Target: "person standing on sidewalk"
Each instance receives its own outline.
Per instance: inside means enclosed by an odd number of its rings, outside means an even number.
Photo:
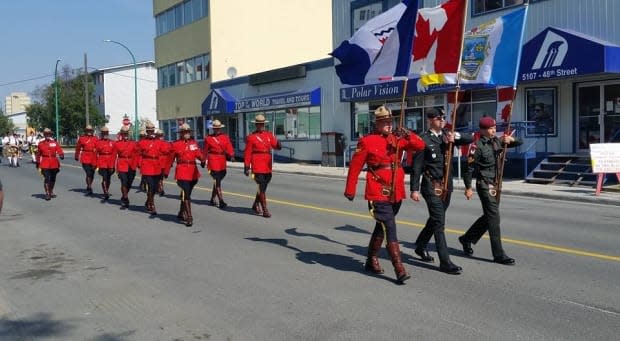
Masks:
[[[96,158],[95,148],[98,139],[93,133],[93,127],[90,125],[86,125],[84,134],[79,137],[76,146],[74,158],[82,164],[82,167],[86,175],[85,182],[86,180],[86,195],[92,195],[92,182],[93,182],[97,159]]]
[[[221,128],[226,127],[217,119],[212,122],[213,133],[207,136],[204,145],[204,154],[207,160],[207,166],[209,173],[214,180],[211,198],[209,202],[210,206],[215,206],[215,199],[217,196],[220,209],[224,209],[228,206],[224,201],[222,192],[221,183],[227,172],[227,160],[232,160],[234,153],[232,144],[228,135],[221,132]]]
[[[44,178],[45,200],[49,201],[52,198],[57,198],[53,191],[56,181],[56,177],[60,169],[60,163],[57,157],[59,157],[62,161],[64,158],[64,152],[58,142],[52,138],[52,131],[48,127],[43,130],[44,138],[45,139],[38,144],[36,167],[40,170]]]
[[[427,205],[429,217],[423,229],[417,237],[415,253],[420,256],[422,261],[429,262],[435,261],[427,250],[427,246],[432,236],[434,235],[437,252],[440,262],[440,271],[450,274],[460,274],[462,268],[452,263],[450,259],[444,230],[446,212],[449,206],[453,187],[452,173],[447,175],[448,184],[444,187],[445,159],[450,143],[454,145],[465,145],[471,143],[474,135],[462,133],[453,133],[445,129],[446,122],[443,108],[429,108],[427,112],[427,124],[429,129],[420,135],[426,145],[423,152],[417,153],[414,157],[410,183],[411,197],[415,202],[420,202],[420,192]]]
[[[267,207],[266,191],[269,183],[272,177],[272,149],[279,150],[282,148],[281,144],[273,134],[265,129],[265,124],[268,123],[263,114],[258,114],[252,122],[255,124],[256,130],[247,136],[244,154],[244,174],[250,177],[250,169],[253,174],[252,176],[258,187],[258,189],[252,208],[257,214],[267,218],[272,217]]]
[[[103,193],[103,200],[106,201],[110,198],[109,189],[111,181],[111,177],[115,172],[116,156],[115,147],[115,142],[109,139],[109,128],[105,126],[100,129],[100,138],[97,142],[95,147],[97,158],[97,165],[98,173],[101,175],[102,179],[101,185]]]
[[[496,197],[497,182],[498,160],[505,147],[511,148],[519,146],[524,142],[520,139],[505,134],[500,138],[496,137],[496,121],[490,117],[482,117],[479,122],[480,132],[480,138],[476,143],[472,154],[468,158],[468,165],[464,171],[465,195],[468,200],[472,199],[473,193],[471,185],[473,177],[476,177],[476,187],[483,209],[483,215],[475,221],[465,234],[458,238],[463,248],[464,253],[468,256],[473,255],[474,251],[471,245],[477,243],[488,229],[494,262],[505,265],[514,265],[516,260],[507,256],[501,244],[500,221],[499,204]]]
[[[365,198],[368,202],[368,208],[372,217],[377,221],[369,243],[365,270],[379,275],[384,272],[379,263],[378,256],[383,240],[387,239],[386,247],[395,271],[397,283],[401,284],[411,277],[402,264],[399,245],[397,237],[396,218],[403,200],[406,196],[404,185],[404,172],[400,164],[401,157],[405,149],[418,151],[424,149],[424,141],[414,133],[401,129],[395,133],[392,132],[392,116],[390,110],[381,105],[375,112],[375,132],[365,136],[359,140],[355,153],[351,160],[344,195],[350,201],[354,200],[359,175],[365,163],[368,169],[366,177]]]
[[[128,194],[136,174],[136,165],[135,161],[137,153],[137,142],[135,141],[129,140],[128,136],[129,132],[129,126],[124,125],[118,133],[120,138],[119,140],[114,142],[114,148],[117,159],[116,169],[117,169],[119,179],[121,183],[121,208],[124,209],[129,208],[129,203]]]
[[[205,158],[197,142],[193,139],[191,127],[185,122],[179,129],[179,139],[172,144],[172,150],[173,156],[176,161],[175,177],[177,184],[181,189],[180,198],[180,210],[177,216],[187,226],[193,226],[193,221],[191,202],[191,194],[201,175],[196,164],[197,158],[201,163],[201,167],[205,168]]]

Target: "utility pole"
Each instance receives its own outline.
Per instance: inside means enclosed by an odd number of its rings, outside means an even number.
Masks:
[[[84,74],[85,104],[85,115],[86,125],[89,125],[89,103],[88,96],[89,98],[88,88],[89,76],[87,66],[87,55],[88,54],[84,53]]]

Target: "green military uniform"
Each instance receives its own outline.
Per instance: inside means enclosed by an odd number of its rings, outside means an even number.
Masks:
[[[502,248],[500,230],[500,218],[499,207],[496,195],[497,183],[497,170],[498,160],[505,147],[498,137],[492,137],[482,136],[475,144],[475,150],[472,155],[468,158],[468,165],[465,169],[464,176],[464,182],[467,189],[471,189],[472,179],[476,177],[476,189],[482,205],[483,211],[483,215],[479,218],[474,223],[464,235],[459,238],[465,252],[468,256],[474,253],[470,243],[476,244],[488,229],[494,261],[503,264],[514,264],[515,260],[507,256]],[[523,143],[522,139],[514,138],[515,140],[506,146],[509,148],[516,147]]]

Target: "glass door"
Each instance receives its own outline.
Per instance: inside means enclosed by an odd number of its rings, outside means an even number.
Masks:
[[[604,142],[610,143],[613,142],[620,142],[620,84],[604,85],[604,97],[605,107],[603,123]]]
[[[600,118],[601,116],[601,87],[599,84],[594,86],[583,86],[578,88],[578,101],[577,105],[578,115],[578,150],[582,151],[589,150],[589,143],[597,143],[601,142],[601,135],[602,127]]]

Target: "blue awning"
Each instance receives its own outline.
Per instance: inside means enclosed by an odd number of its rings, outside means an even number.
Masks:
[[[212,89],[209,94],[202,103],[201,108],[202,115],[225,114],[234,113],[235,104],[235,100],[233,96],[228,93],[225,89]]]
[[[574,31],[552,27],[548,27],[529,41],[523,47],[519,78],[519,82],[525,82],[577,76],[601,73],[620,73],[620,46]]]
[[[234,113],[260,111],[308,106],[321,106],[321,88],[316,88],[312,90],[299,90],[282,93],[263,95],[238,99],[235,104]]]

